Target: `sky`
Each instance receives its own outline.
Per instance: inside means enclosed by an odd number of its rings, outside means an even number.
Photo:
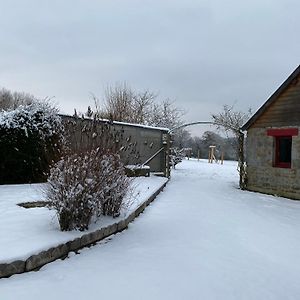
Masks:
[[[136,91],[148,90],[157,93],[160,100],[168,98],[174,101],[175,105],[186,110],[185,118],[186,122],[211,121],[211,114],[220,112],[224,104],[234,105],[237,110],[246,111],[250,106],[255,112],[300,63],[300,21],[299,17],[300,5],[299,0],[257,0],[247,1],[229,0],[225,1],[209,0],[71,0],[25,0],[0,0],[0,37],[1,41],[0,54],[0,88],[28,92],[40,98],[51,97],[58,105],[63,113],[72,114],[75,108],[79,111],[86,111],[88,105],[93,105],[92,94],[101,99],[107,86],[111,86],[119,82],[125,82]],[[199,126],[192,129],[192,135],[200,131]]]

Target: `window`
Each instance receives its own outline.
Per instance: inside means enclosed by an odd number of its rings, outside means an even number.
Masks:
[[[277,136],[279,137],[275,137],[275,159],[274,166],[277,167],[287,168],[291,168],[291,162],[292,142],[292,137],[290,136]]]
[[[284,129],[271,129],[267,130],[267,135],[269,136],[273,136],[274,138],[274,167],[285,168],[291,168],[292,158],[292,136],[297,136],[298,134],[298,128],[286,128]]]

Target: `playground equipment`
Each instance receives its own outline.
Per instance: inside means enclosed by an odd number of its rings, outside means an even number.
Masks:
[[[213,163],[215,161],[217,164],[220,160],[221,164],[223,164],[224,156],[223,152],[221,152],[221,156],[220,159],[216,158],[215,153],[218,152],[218,151],[214,145],[210,145],[209,148],[208,163]]]

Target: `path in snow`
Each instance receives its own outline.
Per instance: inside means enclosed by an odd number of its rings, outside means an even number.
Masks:
[[[97,246],[81,251],[81,255],[72,255],[64,261],[57,261],[44,267],[40,271],[15,276],[0,280],[0,298],[5,300],[16,299],[150,299],[285,299],[299,299],[300,291],[299,279],[300,273],[300,202],[237,190],[238,175],[234,164],[225,162],[225,166],[208,164],[203,161],[185,161],[179,165],[166,189],[148,209],[123,232],[116,235]]]

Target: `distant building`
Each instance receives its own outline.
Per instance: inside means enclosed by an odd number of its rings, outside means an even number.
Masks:
[[[300,138],[299,134],[300,126],[300,65],[262,106],[248,121],[241,129],[247,131],[247,141],[246,145],[247,161],[247,189],[264,193],[273,194],[295,199],[300,199]]]

